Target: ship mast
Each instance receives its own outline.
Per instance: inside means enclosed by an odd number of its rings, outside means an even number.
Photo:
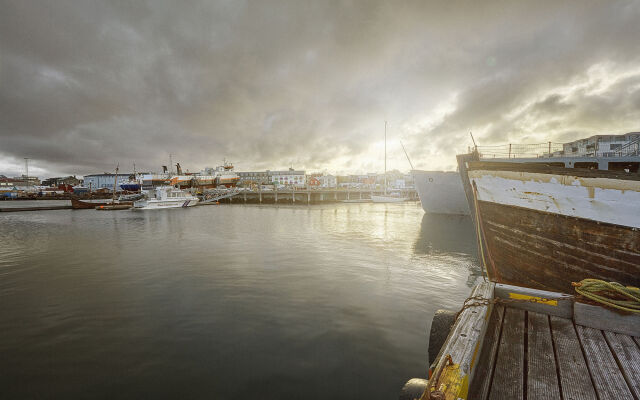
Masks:
[[[387,192],[387,174],[386,176],[387,170],[387,159],[386,148],[387,128],[387,121],[385,121],[385,125],[384,142],[384,149],[385,153],[384,162],[384,193],[386,196]]]
[[[117,179],[119,168],[119,164],[118,164],[115,170],[114,185],[113,190],[112,203],[115,203],[116,190],[117,186]]]

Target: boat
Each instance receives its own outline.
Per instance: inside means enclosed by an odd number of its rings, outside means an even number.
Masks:
[[[375,203],[394,203],[403,202],[408,200],[408,198],[402,197],[398,195],[387,195],[387,178],[386,159],[387,161],[386,152],[387,123],[385,120],[385,130],[384,134],[385,146],[384,171],[384,195],[371,195],[371,201]]]
[[[544,164],[569,168],[581,168],[605,170],[622,170],[631,164],[631,170],[637,171],[640,165],[640,132],[630,132],[622,135],[598,135],[562,144],[554,144],[550,142],[538,144],[509,144],[494,146],[475,146],[474,150],[478,159],[487,161],[513,163]],[[428,213],[456,214],[469,215],[470,209],[463,188],[463,181],[458,173],[443,171],[432,171],[412,170],[416,189],[424,211]]]
[[[470,210],[465,194],[461,177],[458,172],[450,171],[434,171],[412,170],[411,173],[414,179],[415,186],[423,209],[426,213],[460,215],[470,215]]]
[[[130,201],[122,201],[116,200],[115,196],[116,192],[115,189],[117,185],[117,180],[119,167],[116,167],[114,179],[114,186],[113,194],[111,199],[89,200],[80,200],[75,196],[71,197],[72,209],[97,209],[97,208],[110,210],[111,209],[123,209],[119,206],[131,207],[133,203]]]
[[[142,190],[146,198],[138,200],[133,203],[133,209],[143,210],[148,209],[179,208],[190,207],[197,205],[199,201],[197,197],[188,192],[172,186],[160,186],[149,190]]]
[[[541,163],[536,164],[480,161],[468,161],[460,164],[460,170],[468,179],[467,191],[480,243],[481,255],[489,278],[494,282],[565,293],[572,291],[572,283],[588,278],[619,282],[625,285],[640,286],[640,173],[628,170],[594,170],[583,168],[567,168]]]

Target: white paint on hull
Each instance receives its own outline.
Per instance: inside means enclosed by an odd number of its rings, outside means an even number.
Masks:
[[[469,215],[470,212],[467,200],[459,173],[451,171],[426,171],[414,170],[412,173],[418,194],[424,211],[428,213],[443,214]]]
[[[640,181],[602,178],[590,178],[562,175],[513,171],[470,170],[469,174],[470,180],[476,184],[478,200],[526,208],[546,212],[636,228],[640,228]]]
[[[134,203],[134,209],[158,209],[175,208],[192,207],[196,205],[200,200],[196,198],[194,199],[156,200],[143,200]]]

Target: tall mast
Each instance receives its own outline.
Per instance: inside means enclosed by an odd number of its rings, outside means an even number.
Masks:
[[[385,196],[387,192],[387,174],[386,176],[387,168],[387,160],[386,147],[387,127],[387,121],[385,121],[385,125],[384,142],[385,157],[384,160],[384,192]]]
[[[116,191],[117,185],[117,179],[119,167],[119,164],[118,164],[115,170],[114,185],[113,189],[113,193],[112,202],[115,202]]]

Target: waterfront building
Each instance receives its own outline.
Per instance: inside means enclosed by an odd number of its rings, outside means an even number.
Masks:
[[[235,172],[239,177],[239,181],[243,186],[247,186],[255,184],[271,184],[281,186],[306,187],[306,178],[305,171],[298,171],[291,168],[286,171],[274,171],[268,170],[260,172]]]
[[[326,175],[318,176],[317,179],[320,183],[320,187],[325,188],[336,188],[337,186],[337,177],[333,175],[327,174]]]
[[[84,181],[83,185],[93,190],[102,189],[106,189],[110,191],[113,191],[114,182],[115,178],[115,174],[111,173],[104,173],[100,174],[93,174],[84,176]],[[120,185],[129,183],[131,174],[127,173],[119,173],[117,177],[117,184],[118,186],[117,190],[121,190]]]
[[[43,180],[41,184],[42,186],[51,187],[57,187],[61,185],[65,185],[74,186],[80,185],[81,181],[74,176],[68,176],[66,177],[54,177]]]
[[[3,187],[26,186],[24,187],[40,185],[40,180],[36,177],[30,176],[28,177],[24,175],[17,177],[9,178],[4,176],[0,176],[0,187]]]
[[[256,171],[254,172],[235,172],[239,177],[238,185],[239,184],[243,186],[248,186],[256,184],[266,184],[270,182],[267,170],[260,172]]]
[[[640,132],[631,132],[626,134],[616,135],[596,135],[586,138],[563,144],[562,154],[555,154],[553,155],[600,157],[611,157],[620,156],[621,151],[627,155],[634,155],[628,153],[633,151],[638,152],[638,143],[640,140]],[[637,146],[631,146],[634,142]]]

